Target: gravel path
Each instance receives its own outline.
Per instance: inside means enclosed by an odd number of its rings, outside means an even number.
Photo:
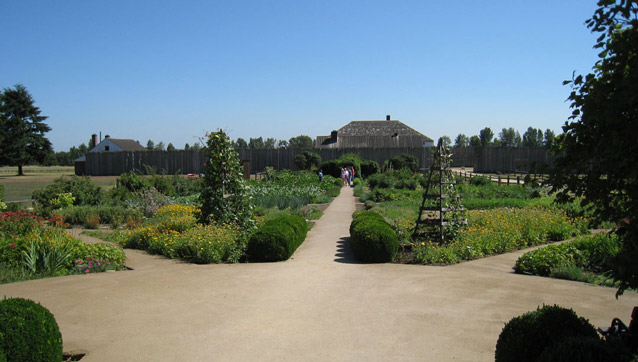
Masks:
[[[592,286],[581,283],[514,274],[511,268],[522,251],[446,267],[386,264],[357,264],[348,248],[348,229],[355,206],[351,188],[344,188],[309,234],[290,261],[275,263],[219,265],[193,265],[127,249],[129,271],[64,277],[0,285],[0,295],[26,297],[40,302],[53,312],[61,328],[65,351],[87,351],[82,361],[468,361],[493,361],[496,341],[505,322],[544,303],[570,307],[596,325],[608,325],[614,316],[628,321],[633,306],[638,304],[638,294],[629,292],[616,301],[614,289]]]

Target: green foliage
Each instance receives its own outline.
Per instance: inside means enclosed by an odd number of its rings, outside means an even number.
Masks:
[[[489,177],[485,176],[472,176],[469,181],[470,185],[480,186],[484,186],[491,185],[492,183]]]
[[[362,162],[363,162],[358,154],[349,153],[341,156],[339,159],[335,160],[324,161],[320,167],[323,171],[325,175],[329,175],[340,179],[341,168],[354,167],[356,177],[361,177],[362,173]]]
[[[619,293],[625,289],[638,287],[638,232],[638,216],[636,212],[638,200],[638,150],[635,136],[638,131],[638,111],[636,96],[638,89],[638,11],[635,1],[622,0],[618,1],[598,1],[599,6],[594,15],[586,24],[592,31],[600,34],[595,47],[602,50],[592,73],[585,76],[579,75],[566,83],[573,87],[569,98],[573,111],[569,121],[563,127],[564,133],[557,138],[551,148],[556,157],[549,181],[559,200],[564,202],[583,197],[584,205],[594,205],[598,220],[619,222],[616,232],[623,241],[623,249],[617,259],[613,275],[622,282]]]
[[[577,316],[573,310],[560,307],[555,305],[551,306],[544,305],[536,310],[514,318],[507,323],[499,336],[496,347],[495,362],[536,362],[545,349],[551,348],[562,343],[569,338],[598,338],[596,330],[586,319]]]
[[[199,210],[192,206],[176,205],[169,205],[157,210],[154,217],[150,219],[143,225],[131,231],[118,233],[119,241],[126,248],[144,249],[150,253],[163,255],[168,258],[179,258],[191,262],[200,264],[230,262],[237,262],[244,253],[245,245],[242,229],[236,224],[221,225],[214,223],[205,226],[197,225]]]
[[[320,165],[322,160],[320,155],[314,152],[310,151],[303,151],[303,152],[295,156],[295,164],[299,169],[304,170],[309,170]]]
[[[34,105],[35,101],[24,86],[16,83],[15,89],[6,88],[0,94],[0,165],[18,166],[18,174],[23,175],[22,166],[34,163],[43,163],[48,155],[52,153],[51,143],[44,135],[52,129],[44,122],[47,117],[40,115],[40,109]]]
[[[331,201],[325,196],[334,197],[338,195],[341,188],[341,181],[328,175],[324,176],[323,182],[319,182],[318,178],[314,173],[306,171],[298,172],[288,170],[284,170],[279,172],[269,174],[263,181],[252,181],[249,183],[248,194],[254,201],[255,205],[262,208],[270,208],[275,207],[279,209],[285,209],[287,208],[298,209],[309,203],[322,203]]]
[[[38,303],[22,298],[9,298],[0,301],[0,348],[9,359],[9,361],[23,362],[40,361],[62,361],[62,337],[57,323],[50,311]]]
[[[209,134],[207,142],[208,156],[205,171],[203,190],[200,196],[201,205],[201,222],[207,224],[214,221],[219,224],[224,225],[235,223],[244,228],[251,228],[254,224],[252,216],[252,199],[248,193],[243,175],[243,168],[230,139],[222,129]]]
[[[101,205],[99,206],[79,206],[58,210],[58,214],[62,216],[66,223],[73,225],[83,225],[87,221],[87,217],[91,215],[98,216],[99,220],[104,223],[115,224],[123,224],[128,216],[139,216],[143,215],[140,211],[132,208],[126,208],[122,206],[107,206]]]
[[[563,213],[540,208],[506,209],[474,210],[468,212],[468,225],[460,229],[457,236],[452,243],[443,246],[428,240],[419,240],[414,243],[415,262],[426,264],[454,263],[466,259],[474,259],[524,248],[549,242],[551,238],[566,238],[570,236],[586,232],[583,220],[571,220]]]
[[[370,262],[375,263],[392,261],[398,249],[398,238],[391,226],[380,215],[370,211],[357,212],[353,216],[353,220],[350,226],[350,244],[356,258],[363,262]]]
[[[361,177],[366,178],[372,175],[379,173],[381,169],[380,168],[379,164],[375,161],[371,160],[362,160],[361,163]]]
[[[613,234],[600,233],[592,236],[587,236],[581,237],[573,241],[561,244],[549,246],[531,251],[519,257],[514,268],[516,272],[532,274],[543,276],[560,275],[564,277],[570,275],[565,271],[565,266],[573,266],[591,272],[603,273],[611,271],[613,266],[612,262],[619,252],[621,247],[621,243],[618,237]]]
[[[403,154],[387,159],[383,166],[387,169],[399,170],[403,169],[407,169],[413,172],[417,172],[419,168],[419,161],[417,157],[409,154]]]
[[[56,204],[54,200],[58,199],[58,204],[60,195],[70,193],[72,198],[74,198],[73,205],[79,206],[90,205],[97,205],[101,203],[103,199],[102,191],[100,187],[94,184],[89,177],[85,176],[81,177],[74,175],[70,177],[61,177],[55,180],[44,188],[33,192],[32,198],[36,207],[41,213],[48,214],[55,208]]]
[[[306,135],[298,135],[300,136],[293,137],[289,139],[288,144],[288,148],[291,149],[311,149],[313,146],[313,139]]]
[[[246,252],[251,260],[271,262],[274,261],[281,261],[289,259],[297,248],[305,239],[308,230],[306,222],[302,217],[294,215],[289,215],[270,220],[263,224],[250,238]]]

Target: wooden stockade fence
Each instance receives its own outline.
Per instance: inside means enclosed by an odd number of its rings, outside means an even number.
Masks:
[[[173,151],[97,152],[87,153],[85,163],[76,163],[76,173],[94,176],[118,176],[124,172],[145,171],[145,165],[153,168],[159,172],[188,174],[192,173],[199,174],[203,172],[206,156],[204,152],[192,150],[177,150]],[[476,173],[514,173],[519,172],[534,173],[544,165],[552,164],[554,160],[544,148],[466,148],[452,147],[453,167],[472,167]],[[418,158],[421,170],[429,169],[431,162],[431,148],[359,148],[337,149],[310,149],[319,154],[323,160],[334,160],[348,153],[358,154],[362,159],[375,161],[381,165],[389,158],[403,154],[409,154]],[[264,171],[266,167],[272,167],[276,170],[289,169],[295,170],[294,157],[305,150],[289,149],[262,150],[245,148],[238,150],[240,158],[251,165],[249,173],[253,174]]]

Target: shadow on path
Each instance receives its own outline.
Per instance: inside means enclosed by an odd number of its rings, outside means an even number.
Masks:
[[[355,257],[350,246],[350,236],[346,237],[341,237],[337,243],[337,249],[336,258],[333,260],[336,262],[350,264],[360,264]]]

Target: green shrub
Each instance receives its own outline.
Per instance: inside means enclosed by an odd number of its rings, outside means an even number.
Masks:
[[[419,161],[417,157],[409,154],[402,154],[391,158],[385,161],[384,165],[388,170],[388,168],[396,170],[407,169],[413,172],[417,172],[419,167]]]
[[[380,168],[379,164],[375,161],[369,160],[364,160],[362,161],[361,162],[361,175],[359,175],[363,178],[366,178],[372,175],[376,174],[380,172]]]
[[[370,211],[362,211],[354,214],[350,229],[350,243],[355,256],[360,260],[364,262],[390,262],[394,257],[398,249],[398,239],[396,234],[390,225],[384,220],[382,216]]]
[[[77,206],[88,205],[97,205],[102,202],[103,197],[101,188],[94,184],[88,176],[79,177],[75,175],[69,178],[67,177],[62,177],[55,180],[50,184],[44,188],[33,192],[32,197],[36,208],[47,214],[51,212],[55,206],[53,200],[58,198],[60,194],[70,193],[74,199],[73,204]]]
[[[493,183],[492,182],[489,177],[483,176],[473,176],[472,178],[471,176],[469,183],[470,185],[481,186],[491,185]]]
[[[389,188],[393,187],[394,182],[393,178],[386,174],[375,174],[367,178],[367,181],[369,188],[373,190],[377,188]]]
[[[120,187],[126,190],[131,193],[135,193],[150,189],[152,187],[149,179],[132,172],[128,172],[120,175],[116,182],[116,187]]]
[[[54,317],[45,307],[28,299],[18,298],[11,298],[0,301],[0,342],[0,348],[11,361],[29,362],[34,361],[62,361],[62,337]]]
[[[577,316],[573,310],[556,306],[544,306],[536,310],[514,318],[507,323],[500,334],[496,345],[495,362],[536,362],[545,349],[550,348],[570,338],[597,338],[597,331],[586,319]]]
[[[249,256],[251,260],[260,261],[280,261],[289,259],[297,248],[305,239],[307,232],[307,225],[305,221],[302,217],[294,215],[275,218],[266,222],[249,238],[246,252]]]

